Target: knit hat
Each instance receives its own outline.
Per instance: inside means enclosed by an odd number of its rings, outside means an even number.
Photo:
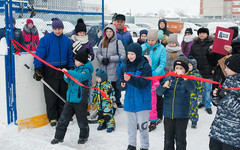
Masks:
[[[115,22],[116,20],[120,20],[125,21],[126,19],[124,15],[122,14],[117,14],[115,18]]]
[[[192,64],[194,70],[197,69],[197,61],[198,60],[194,59],[195,58],[191,56],[187,59],[190,61],[188,62]]]
[[[233,71],[237,73],[240,73],[240,64],[239,66],[240,62],[240,54],[235,54],[231,56],[232,57],[227,58],[225,62],[226,66],[232,70]]]
[[[76,33],[81,32],[85,32],[86,34],[87,29],[86,31],[86,26],[82,18],[79,18],[77,22],[77,25],[75,27],[75,31]]]
[[[31,22],[33,25],[33,20],[31,19],[27,19],[26,23],[28,26]]]
[[[127,51],[128,52],[134,52],[136,55],[136,59],[142,56],[142,46],[141,48],[140,44],[136,43],[132,43],[128,46]]]
[[[193,34],[192,28],[188,28],[185,30],[185,34],[188,33]]]
[[[103,69],[96,69],[96,76],[100,77],[102,81],[100,82],[106,81],[108,79],[108,75],[106,71]]]
[[[145,29],[144,29],[140,31],[140,36],[143,34],[147,35],[148,33],[149,32]]]
[[[234,38],[238,37],[238,32],[239,28],[236,26],[231,27],[227,28],[230,29],[234,30],[233,38],[231,39],[236,39]]]
[[[118,13],[114,13],[114,15],[112,17],[112,21],[115,21],[117,14]]]
[[[153,40],[157,41],[158,39],[158,30],[156,29],[149,29],[147,36],[148,41],[149,40]]]
[[[170,34],[168,38],[168,43],[177,43],[175,44],[179,45],[178,40],[178,35],[176,34]]]
[[[199,28],[197,32],[198,36],[200,33],[207,33],[209,36],[209,29],[207,28],[201,27],[203,28]]]
[[[79,50],[75,56],[74,55],[74,59],[75,59],[83,63],[84,64],[86,64],[88,61],[88,56],[90,52],[90,49],[86,48],[85,50]]]
[[[52,28],[54,29],[59,28],[64,29],[64,26],[62,21],[58,18],[52,18]]]
[[[163,30],[158,30],[158,36],[159,40],[162,40],[164,37]]]
[[[183,55],[180,55],[180,57],[179,55],[174,63],[174,67],[173,68],[175,71],[175,66],[177,65],[181,65],[185,70],[185,72],[188,72],[189,68],[188,63],[189,65],[189,62],[187,58]]]

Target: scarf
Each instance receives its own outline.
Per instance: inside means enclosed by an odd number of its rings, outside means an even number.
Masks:
[[[74,42],[72,46],[73,50],[74,55],[75,54],[81,49],[82,45],[82,44],[86,44],[88,41],[88,36],[87,35],[85,36],[72,35],[71,38]]]
[[[196,36],[193,35],[189,35],[191,36],[184,36],[183,40],[184,40],[185,43],[189,43],[193,41],[193,38]]]

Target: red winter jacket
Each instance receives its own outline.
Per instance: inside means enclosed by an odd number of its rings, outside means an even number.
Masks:
[[[36,27],[37,26],[33,26],[32,30],[31,28],[30,30],[27,25],[25,25],[22,32],[23,34],[25,44],[28,49],[32,51],[36,51],[39,44],[39,36],[38,31]]]

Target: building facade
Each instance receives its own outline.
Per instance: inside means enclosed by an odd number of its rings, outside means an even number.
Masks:
[[[205,18],[220,18],[218,19],[227,18],[231,18],[235,19],[240,18],[240,0],[200,0],[200,15]]]

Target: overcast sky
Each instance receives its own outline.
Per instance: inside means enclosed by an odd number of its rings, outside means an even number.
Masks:
[[[193,14],[197,15],[199,14],[200,6],[200,0],[118,0],[120,1],[112,0],[105,0],[105,5],[107,5],[109,9],[111,9],[112,12],[122,13],[126,13],[127,12],[131,9],[132,14],[134,15],[138,13],[145,13],[150,12],[155,13],[160,12],[158,11],[162,9],[169,10],[180,9],[184,10],[188,14]]]

